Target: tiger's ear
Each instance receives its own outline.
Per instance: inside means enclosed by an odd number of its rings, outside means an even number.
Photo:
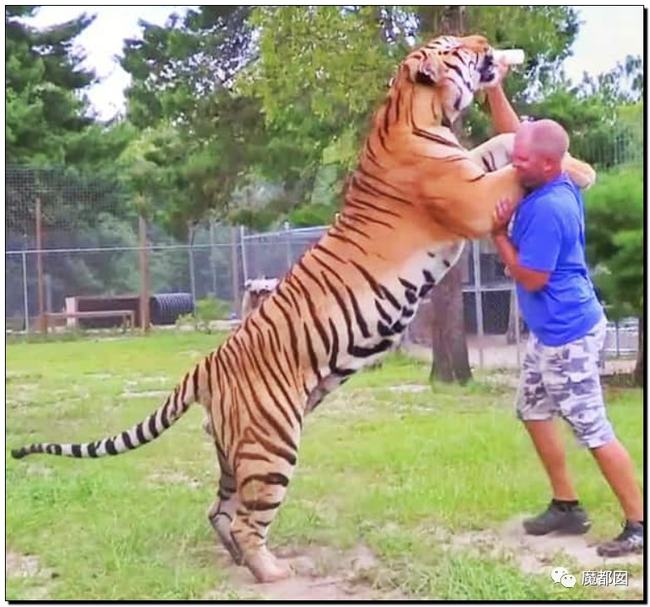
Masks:
[[[439,82],[445,74],[447,69],[440,55],[437,51],[428,50],[424,59],[422,59],[418,66],[416,74],[416,82],[423,84],[433,85]]]

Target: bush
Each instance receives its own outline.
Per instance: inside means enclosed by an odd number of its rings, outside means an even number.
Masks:
[[[289,216],[289,221],[293,227],[310,227],[327,225],[331,223],[338,208],[332,205],[324,204],[309,204],[296,208]]]
[[[606,302],[608,315],[612,320],[633,314],[639,318],[639,339],[636,364],[634,375],[637,385],[643,385],[644,376],[643,320],[644,306],[644,214],[643,169],[637,166],[628,166],[603,174],[595,186],[586,193],[587,241],[589,260],[596,268],[594,279]]]
[[[593,278],[601,290],[614,318],[630,314],[641,314],[643,298],[644,255],[643,250],[643,169],[637,166],[625,166],[599,175],[597,183],[585,195],[587,230],[587,251],[589,264],[597,269]]]
[[[197,330],[206,332],[210,332],[209,323],[215,320],[224,320],[229,318],[231,313],[231,305],[229,302],[212,297],[195,300],[194,314],[188,314],[180,315],[176,322],[176,326],[187,325],[191,325]]]
[[[229,318],[231,311],[231,304],[229,302],[212,297],[205,297],[207,298],[197,300],[195,304],[195,310],[194,315],[199,320],[208,322],[214,320],[221,320]]]

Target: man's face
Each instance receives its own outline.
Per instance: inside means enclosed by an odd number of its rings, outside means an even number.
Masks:
[[[512,160],[512,164],[515,169],[520,182],[525,188],[535,188],[546,182],[546,176],[547,162],[533,149],[532,142],[532,136],[528,129],[524,127],[517,132],[514,141]]]

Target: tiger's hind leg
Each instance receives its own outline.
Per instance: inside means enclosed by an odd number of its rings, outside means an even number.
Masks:
[[[264,583],[279,580],[290,576],[292,572],[288,563],[277,558],[268,549],[266,545],[268,530],[284,498],[293,468],[286,460],[280,458],[274,462],[246,461],[237,469],[237,485],[241,503],[232,527],[232,533],[243,553],[245,563],[258,581]]]
[[[240,504],[236,488],[235,478],[229,465],[217,445],[218,458],[221,471],[217,498],[208,512],[208,517],[221,542],[227,550],[237,565],[242,565],[244,561],[242,552],[232,533],[232,525]]]

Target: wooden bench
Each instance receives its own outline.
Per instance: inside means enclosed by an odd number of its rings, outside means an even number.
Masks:
[[[49,325],[49,319],[60,319],[77,318],[81,319],[86,318],[114,318],[112,317],[122,318],[122,324],[123,328],[131,327],[132,329],[135,325],[135,315],[133,310],[103,310],[101,311],[80,311],[76,312],[46,313],[46,318]]]

